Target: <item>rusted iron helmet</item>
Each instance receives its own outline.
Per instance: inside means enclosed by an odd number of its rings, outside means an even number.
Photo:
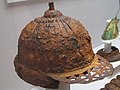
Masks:
[[[54,7],[53,2],[49,3],[49,8],[50,9],[45,12],[44,16],[36,18],[27,25],[26,26],[23,30],[20,36],[18,43],[18,53],[15,59],[14,63],[16,71],[21,78],[27,82],[32,84],[37,85],[48,88],[57,88],[59,84],[59,80],[60,82],[71,83],[79,83],[83,84],[102,79],[107,76],[112,74],[113,70],[112,65],[107,62],[107,60],[98,55],[95,55],[92,49],[91,40],[87,30],[84,27],[79,21],[67,16],[64,16],[61,12],[54,9]]]

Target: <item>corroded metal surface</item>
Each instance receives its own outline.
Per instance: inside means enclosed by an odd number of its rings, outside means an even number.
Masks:
[[[100,89],[101,90],[120,90],[120,75],[117,75],[115,79],[114,77],[110,82],[105,85],[105,87]]]
[[[34,85],[39,86],[46,88],[51,88],[55,89],[59,87],[59,81],[55,80],[50,77],[45,74],[47,73],[45,73],[40,70],[33,70],[20,63],[18,59],[18,57],[17,55],[14,62],[15,64],[15,70],[16,70],[19,77],[25,81],[29,83]]]
[[[39,68],[43,71],[47,73],[59,73],[71,70],[72,69],[84,68],[85,67],[89,65],[92,60],[94,56],[94,55],[91,44],[91,39],[87,31],[86,30],[79,21],[76,20],[69,17],[65,16],[62,15],[61,12],[54,10],[49,10],[47,11],[46,11],[43,17],[36,18],[25,27],[22,32],[19,39],[19,49],[18,53],[19,59],[24,60],[20,62],[23,63],[29,67],[33,69],[39,69]],[[32,67],[30,66],[33,65]]]
[[[14,62],[17,74],[25,81],[34,85],[37,85],[48,88],[57,88],[59,84],[59,81],[64,82],[64,78],[67,78],[66,75],[63,75],[63,78],[60,78],[58,74],[66,74],[70,76],[77,76],[75,72],[76,71],[83,74],[88,74],[83,72],[87,72],[91,69],[94,68],[100,64],[100,66],[104,66],[105,68],[106,62],[105,64],[99,63],[99,60],[94,59],[97,58],[92,49],[91,39],[87,31],[79,21],[67,16],[64,16],[60,11],[54,10],[53,3],[50,3],[49,5],[50,9],[45,12],[44,16],[36,18],[26,25],[21,34],[19,38],[18,45],[18,54]],[[108,67],[110,65],[110,71],[112,74],[113,69],[111,65],[107,62]],[[71,79],[68,78],[68,79],[67,83],[71,83]],[[93,77],[88,77],[90,80],[90,82],[96,80],[90,79]],[[100,76],[103,78],[107,76],[108,75],[103,75],[105,76]],[[78,80],[81,78],[77,78],[77,82],[81,82]],[[52,77],[57,74],[56,78]],[[102,68],[99,69],[103,70]],[[94,64],[91,63],[95,62],[94,63]],[[72,82],[75,83],[77,83],[76,82]],[[56,79],[59,78],[61,79]]]

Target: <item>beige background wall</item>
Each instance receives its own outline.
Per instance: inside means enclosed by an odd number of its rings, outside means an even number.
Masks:
[[[49,1],[53,1],[51,0],[29,0],[25,2],[15,3],[11,4],[7,4],[7,1],[5,0],[0,0],[0,90],[30,90],[33,86],[26,83],[19,78],[16,74],[14,70],[13,61],[15,56],[17,52],[17,41],[20,33],[23,27],[29,22],[36,17],[41,16],[43,15],[44,11],[48,8],[47,3]],[[80,21],[86,28],[89,32],[91,36],[93,45],[93,47],[95,47],[101,44],[100,37],[105,27],[105,21],[108,19],[113,18],[118,8],[118,0],[54,0],[55,2],[55,7],[59,10],[65,15],[70,16],[76,19],[80,20]]]

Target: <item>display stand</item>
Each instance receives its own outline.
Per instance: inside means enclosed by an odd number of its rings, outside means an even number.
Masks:
[[[99,50],[97,53],[98,54],[106,59],[110,62],[114,62],[115,61],[120,60],[120,54],[118,49],[114,46],[112,46],[112,42],[120,38],[120,33],[119,31],[119,36],[117,36],[117,38],[109,40],[102,40],[104,39],[100,40],[104,43],[104,48]],[[112,19],[108,20],[106,22],[107,25],[111,20]]]
[[[45,90],[70,90],[70,84],[60,82],[59,87],[58,89],[50,89],[46,88]],[[34,87],[36,88],[29,89],[32,90],[42,90],[38,87]]]
[[[60,82],[59,87],[58,89],[45,89],[48,90],[70,90],[70,84]]]
[[[112,43],[104,43],[104,52],[106,53],[110,53],[112,51],[111,46]]]
[[[100,40],[104,43],[104,52],[107,53],[111,53],[112,51],[111,46],[113,41],[118,39],[119,37],[120,39],[120,33],[119,31],[119,36],[117,38],[110,40],[102,40],[104,39]],[[108,23],[112,20],[110,19],[108,20],[106,20],[106,25],[108,25]]]
[[[32,90],[42,90],[38,87],[33,87],[35,88],[29,89]]]

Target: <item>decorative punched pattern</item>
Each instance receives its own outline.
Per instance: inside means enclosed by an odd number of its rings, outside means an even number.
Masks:
[[[93,62],[90,67],[84,69],[87,69],[82,71],[84,72],[79,72],[81,73],[78,72],[72,75],[68,75],[65,77],[59,78],[58,76],[58,78],[54,76],[51,78],[53,78],[60,81],[67,83],[73,84],[74,83],[79,83],[84,84],[99,80],[100,80],[106,77],[107,76],[112,75],[113,71],[113,68],[111,64],[109,64],[107,60],[102,57],[98,55],[97,54],[98,58],[96,61],[94,59],[95,62],[98,61],[98,63],[95,63]]]

